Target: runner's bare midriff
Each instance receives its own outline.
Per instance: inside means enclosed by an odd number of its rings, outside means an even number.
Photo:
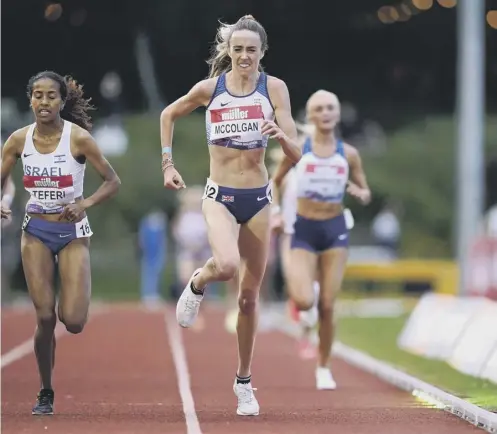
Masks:
[[[304,198],[299,198],[297,202],[297,214],[305,218],[313,220],[327,220],[335,217],[343,213],[343,208],[342,204],[338,203],[329,203],[319,202],[312,200]]]
[[[210,146],[209,149],[211,159],[210,166],[210,179],[220,186],[234,188],[258,188],[267,185],[268,181],[268,173],[264,163],[265,149],[241,150],[215,146]]]
[[[50,214],[32,213],[27,213],[30,217],[40,219],[47,221],[55,222],[68,223],[69,221],[65,219],[59,220],[61,213]],[[83,212],[81,218],[76,221],[71,222],[76,223],[80,221],[85,217],[86,217],[86,212]],[[82,196],[75,199],[75,203],[77,203],[84,199],[84,197]]]

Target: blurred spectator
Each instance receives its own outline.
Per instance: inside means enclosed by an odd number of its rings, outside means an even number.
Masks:
[[[161,301],[160,289],[159,290],[162,273],[165,268],[167,257],[166,258],[167,246],[167,216],[160,210],[153,210],[141,219],[139,230],[139,244],[141,260],[141,298],[144,303],[151,306]]]
[[[377,245],[382,247],[390,251],[393,257],[397,257],[400,242],[401,230],[399,219],[400,207],[394,202],[388,202],[384,208],[377,214],[373,220],[371,229],[373,237]]]
[[[496,203],[488,210],[484,218],[484,233],[489,236],[497,238],[497,203]]]
[[[207,231],[207,226],[202,211],[202,197],[204,189],[199,185],[195,185],[179,192],[180,205],[173,222],[172,233],[175,244],[177,273],[178,277],[177,288],[174,288],[174,297],[176,298],[184,288],[188,282],[195,269],[202,267],[211,256],[211,251],[208,240]],[[211,285],[207,294],[213,295],[215,289],[215,285]]]

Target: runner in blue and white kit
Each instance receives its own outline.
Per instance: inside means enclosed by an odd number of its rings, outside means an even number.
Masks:
[[[304,145],[302,158],[294,169],[297,197],[297,213],[291,242],[290,273],[288,281],[288,293],[300,311],[311,311],[315,305],[315,292],[312,284],[318,274],[320,288],[318,305],[319,321],[319,348],[318,365],[316,371],[316,385],[318,389],[333,389],[337,386],[330,371],[330,354],[334,334],[333,317],[334,301],[340,289],[347,261],[348,251],[348,226],[342,203],[346,191],[364,204],[369,203],[371,195],[362,166],[360,155],[355,148],[336,138],[334,130],[340,118],[340,103],[335,94],[321,90],[313,94],[308,101],[306,109],[308,121],[314,126],[314,132]],[[278,187],[287,173],[293,166],[292,162],[284,158],[274,176],[274,200],[278,202]]]
[[[233,278],[239,268],[239,311],[237,329],[239,362],[233,389],[238,399],[237,415],[259,415],[259,405],[255,397],[251,383],[251,367],[257,323],[258,297],[267,262],[270,239],[270,214],[268,204],[272,203],[272,190],[264,160],[268,137],[277,140],[290,161],[297,163],[302,153],[296,142],[297,133],[293,118],[287,86],[283,81],[264,73],[260,67],[260,61],[267,48],[267,36],[263,27],[251,16],[245,16],[233,25],[222,24],[218,31],[215,50],[209,62],[211,67],[209,78],[198,83],[185,95],[164,109],[161,115],[162,164],[165,187],[176,190],[186,187],[171,158],[174,121],[201,106],[206,107],[206,127],[210,158],[210,176],[206,183],[203,199],[203,212],[206,220],[209,240],[213,255],[202,268],[195,271],[177,303],[177,321],[183,327],[191,327],[197,317],[206,286],[213,281],[227,281]]]
[[[297,185],[296,168],[291,168],[285,176],[278,190],[280,192],[281,207],[273,206],[272,227],[279,232],[279,245],[283,278],[286,290],[291,285],[292,275],[291,246],[291,242],[294,232],[294,225],[297,213]],[[297,341],[299,356],[304,359],[312,359],[316,357],[316,350],[310,339],[318,320],[317,303],[319,291],[319,282],[315,281],[313,287],[316,295],[314,306],[310,309],[306,311],[299,311],[291,298],[288,299],[288,305],[291,318],[301,326],[301,335]],[[302,153],[307,152],[310,146],[309,133],[309,126],[305,125],[297,125],[300,134],[300,138],[299,142],[302,148]],[[277,167],[284,157],[284,153],[277,158],[276,163]]]
[[[16,131],[9,137],[2,150],[1,182],[3,191],[6,181],[18,159],[22,161],[24,186],[30,197],[26,205],[26,213],[22,227],[21,254],[28,290],[36,311],[37,323],[34,339],[34,344],[41,385],[36,404],[32,411],[34,415],[53,415],[54,392],[52,388],[52,375],[55,353],[56,297],[53,278],[56,257],[61,285],[57,311],[59,319],[70,333],[81,333],[87,320],[91,295],[91,280],[89,242],[92,232],[86,213],[87,209],[110,198],[117,193],[120,183],[118,176],[103,155],[89,132],[92,124],[88,111],[93,108],[83,96],[82,86],[69,77],[63,77],[53,71],[44,71],[32,77],[28,85],[28,95],[36,122]],[[83,197],[84,176],[87,162],[91,163],[103,179],[103,183],[95,193],[87,198]],[[9,214],[2,203],[2,219]]]

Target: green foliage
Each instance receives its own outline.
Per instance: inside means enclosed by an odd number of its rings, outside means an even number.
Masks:
[[[397,345],[397,340],[409,315],[404,315],[396,318],[368,318],[348,317],[340,318],[337,330],[338,339],[344,343],[367,353],[374,357],[384,361],[399,369],[437,386],[450,393],[465,399],[475,404],[493,411],[497,408],[497,385],[487,381],[463,374],[443,361],[429,359],[403,351]]]
[[[451,118],[433,116],[392,133],[387,138],[387,151],[379,154],[362,151],[365,169],[376,201],[369,207],[362,207],[349,199],[346,204],[351,207],[359,224],[367,225],[386,199],[393,199],[402,205],[403,255],[411,257],[450,257],[452,249],[456,185],[456,124]],[[105,233],[111,238],[122,232],[124,226],[134,232],[140,218],[153,207],[160,207],[172,215],[176,206],[176,194],[164,189],[160,163],[160,132],[159,119],[139,115],[127,117],[125,125],[130,137],[130,145],[127,153],[121,157],[111,159],[122,180],[122,189],[112,203],[91,211],[94,224],[105,228]],[[209,173],[209,159],[205,136],[204,116],[198,112],[178,121],[175,125],[173,151],[175,162],[187,185],[203,184]],[[497,118],[489,118],[486,124],[487,162],[497,155]],[[98,186],[99,178],[89,174],[86,191],[91,191]]]
[[[397,200],[402,204],[402,255],[409,257],[442,258],[451,256],[455,201],[455,183],[456,149],[454,121],[446,117],[431,117],[422,122],[414,123],[389,135],[387,139],[387,152],[376,154],[361,151],[365,168],[375,199],[371,206],[363,207],[347,198],[347,205],[353,210],[357,223],[353,238],[363,243],[371,220],[387,198]],[[161,166],[160,124],[158,116],[132,115],[125,118],[125,127],[129,135],[129,149],[123,156],[108,158],[122,179],[121,191],[113,200],[89,210],[90,219],[95,236],[92,240],[92,261],[96,283],[95,288],[98,295],[110,290],[109,296],[115,297],[128,293],[130,297],[136,296],[138,281],[137,230],[140,219],[154,208],[163,209],[171,218],[177,205],[176,192],[164,190]],[[203,184],[209,173],[208,147],[206,143],[204,117],[199,112],[177,121],[175,125],[173,151],[175,163],[187,185]],[[497,118],[487,120],[487,162],[497,156]],[[102,181],[93,168],[89,165],[85,182],[85,192],[88,196],[97,189]],[[174,251],[171,252],[165,274],[168,286],[172,281],[174,272]],[[25,204],[26,196],[19,187],[15,202]],[[18,167],[15,172],[16,185],[21,185],[22,174]],[[279,146],[271,142],[270,147]]]
[[[431,117],[395,132],[388,137],[388,152],[377,154],[364,154],[363,158],[370,185],[375,196],[391,199],[402,203],[403,249],[410,256],[434,257],[449,256],[453,246],[452,239],[455,220],[454,213],[456,202],[456,160],[457,156],[456,125],[452,119],[445,117]],[[487,149],[487,163],[497,155],[497,119],[488,118],[487,123],[486,139]],[[468,143],[468,153],[473,151]]]

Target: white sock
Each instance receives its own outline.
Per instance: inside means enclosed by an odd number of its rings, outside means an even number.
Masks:
[[[314,307],[317,307],[319,299],[320,289],[320,285],[318,281],[314,281],[313,285],[314,297]]]

